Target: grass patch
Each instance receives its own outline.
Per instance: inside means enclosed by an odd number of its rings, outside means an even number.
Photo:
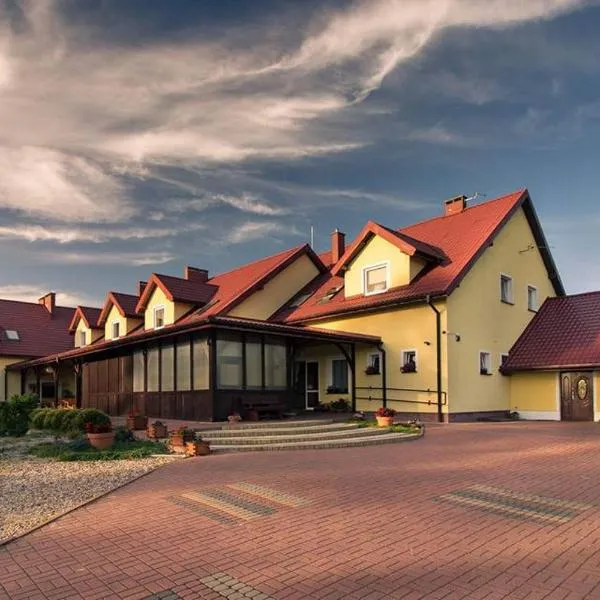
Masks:
[[[62,461],[92,461],[131,460],[145,458],[155,454],[169,454],[166,445],[160,442],[142,441],[116,442],[111,449],[103,450],[98,450],[90,446],[87,440],[80,439],[70,442],[54,442],[38,444],[29,450],[29,454],[41,458],[47,458]]]

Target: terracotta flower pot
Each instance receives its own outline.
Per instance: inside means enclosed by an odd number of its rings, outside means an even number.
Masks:
[[[378,426],[381,427],[391,427],[393,423],[393,417],[385,417],[377,416],[376,418]]]
[[[157,425],[155,424],[149,424],[146,430],[146,434],[149,439],[163,439],[168,437],[168,431],[166,425],[162,424]]]
[[[146,430],[148,423],[148,417],[140,415],[136,415],[134,416],[129,416],[127,420],[127,428],[131,430]]]
[[[185,454],[188,456],[202,456],[210,454],[210,447],[208,442],[202,441],[195,441],[191,442],[186,442],[185,447]]]
[[[105,450],[111,448],[114,442],[115,435],[114,432],[108,432],[106,433],[88,433],[87,436],[89,442],[91,446],[99,450]]]

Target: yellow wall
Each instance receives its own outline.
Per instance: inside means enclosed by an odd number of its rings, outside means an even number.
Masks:
[[[435,314],[429,306],[420,305],[406,308],[395,308],[380,312],[315,323],[315,327],[373,335],[381,337],[386,351],[388,406],[402,412],[437,412],[437,397],[435,392],[395,391],[388,389],[393,388],[436,390],[436,325]],[[382,388],[381,376],[365,374],[368,354],[376,351],[375,347],[358,345],[356,358],[357,370],[356,386],[366,388]],[[358,400],[357,410],[376,410],[381,404],[381,390],[357,390],[357,396],[371,396],[373,400]],[[402,373],[402,351],[411,349],[417,350],[417,373]],[[442,340],[442,389],[447,390],[447,370],[445,365],[447,346],[445,335]],[[446,329],[446,303],[440,302],[435,304],[442,313],[442,328]],[[424,402],[421,405],[407,400]],[[309,355],[310,349],[306,349],[305,355]],[[327,387],[326,381],[321,387]]]
[[[19,372],[6,372],[6,368],[8,365],[23,361],[28,359],[28,357],[0,357],[0,401],[3,401],[15,394],[20,394],[21,390],[21,378]],[[7,394],[5,397],[5,384],[7,378],[8,384]]]
[[[510,410],[519,412],[521,418],[537,420],[560,420],[560,408],[559,381],[557,372],[526,372],[511,375],[509,379],[510,399]]]
[[[264,285],[262,289],[255,292],[247,299],[228,313],[229,316],[256,319],[267,319],[295,295],[308,283],[318,275],[318,269],[306,255],[302,255],[285,269]]]
[[[154,329],[154,309],[161,306],[164,307],[164,311],[165,325],[169,325],[178,321],[181,317],[192,309],[192,304],[178,303],[174,302],[168,299],[163,291],[158,286],[153,291],[146,307],[144,319],[145,321],[144,326],[146,330]]]
[[[80,318],[76,329],[74,343],[76,347],[81,347],[80,338],[81,332],[85,332],[86,338],[85,345],[88,345],[94,342],[103,335],[103,330],[95,328],[93,329],[86,327],[85,322]]]
[[[507,353],[530,320],[535,315],[527,308],[527,285],[537,286],[539,306],[547,296],[555,295],[540,254],[537,249],[520,252],[536,244],[523,211],[519,210],[497,236],[492,246],[487,249],[448,300],[448,331],[461,335],[461,342],[456,342],[453,336],[448,336],[449,401],[452,412],[509,410],[510,380],[498,373],[502,353]],[[512,276],[514,305],[505,304],[500,301],[500,273]],[[491,375],[487,376],[479,373],[479,351],[491,352]]]
[[[394,287],[407,285],[411,280],[423,267],[425,263],[420,259],[405,254],[392,244],[379,236],[373,236],[349,266],[344,275],[344,282],[345,296],[348,297],[363,294],[363,268],[378,265],[382,263],[389,263],[389,286]]]
[[[141,319],[133,318],[128,318],[121,315],[117,307],[113,305],[110,310],[105,325],[105,340],[112,340],[112,324],[117,321],[120,323],[119,330],[120,328],[120,337],[124,336],[141,323]]]

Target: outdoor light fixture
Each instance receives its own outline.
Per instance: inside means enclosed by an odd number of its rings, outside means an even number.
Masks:
[[[443,331],[441,332],[446,335],[451,335],[455,337],[455,341],[458,342],[462,341],[461,340],[461,335],[453,332]]]

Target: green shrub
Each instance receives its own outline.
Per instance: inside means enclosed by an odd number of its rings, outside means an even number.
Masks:
[[[0,436],[22,436],[26,434],[29,428],[30,413],[39,405],[37,396],[28,395],[15,395],[7,401],[0,403]]]
[[[98,460],[102,461],[113,460],[131,460],[143,458],[156,454],[168,454],[165,444],[159,442],[145,441],[123,442],[117,443],[109,450],[97,450],[90,446],[85,439],[71,442],[42,443],[30,448],[29,453],[39,458],[49,458],[61,461],[87,461]]]
[[[77,437],[83,434],[85,430],[85,424],[90,422],[96,425],[102,425],[111,423],[110,417],[101,411],[94,409],[83,409],[43,408],[32,411],[31,416],[31,424],[35,429],[46,430],[52,432],[57,435],[60,434],[72,437]]]
[[[136,438],[133,432],[125,427],[121,426],[114,429],[115,437],[115,443],[130,442],[135,442]]]
[[[110,417],[105,413],[97,409],[89,408],[87,409],[81,409],[76,420],[77,429],[84,431],[86,422],[95,425],[110,425],[111,423]]]
[[[34,394],[25,394],[21,395],[14,395],[10,398],[10,402],[15,404],[19,409],[24,411],[29,414],[40,406],[40,402],[38,396]]]
[[[46,414],[53,409],[47,408],[38,408],[34,409],[30,415],[31,426],[36,429],[40,430],[44,429],[44,423]]]

